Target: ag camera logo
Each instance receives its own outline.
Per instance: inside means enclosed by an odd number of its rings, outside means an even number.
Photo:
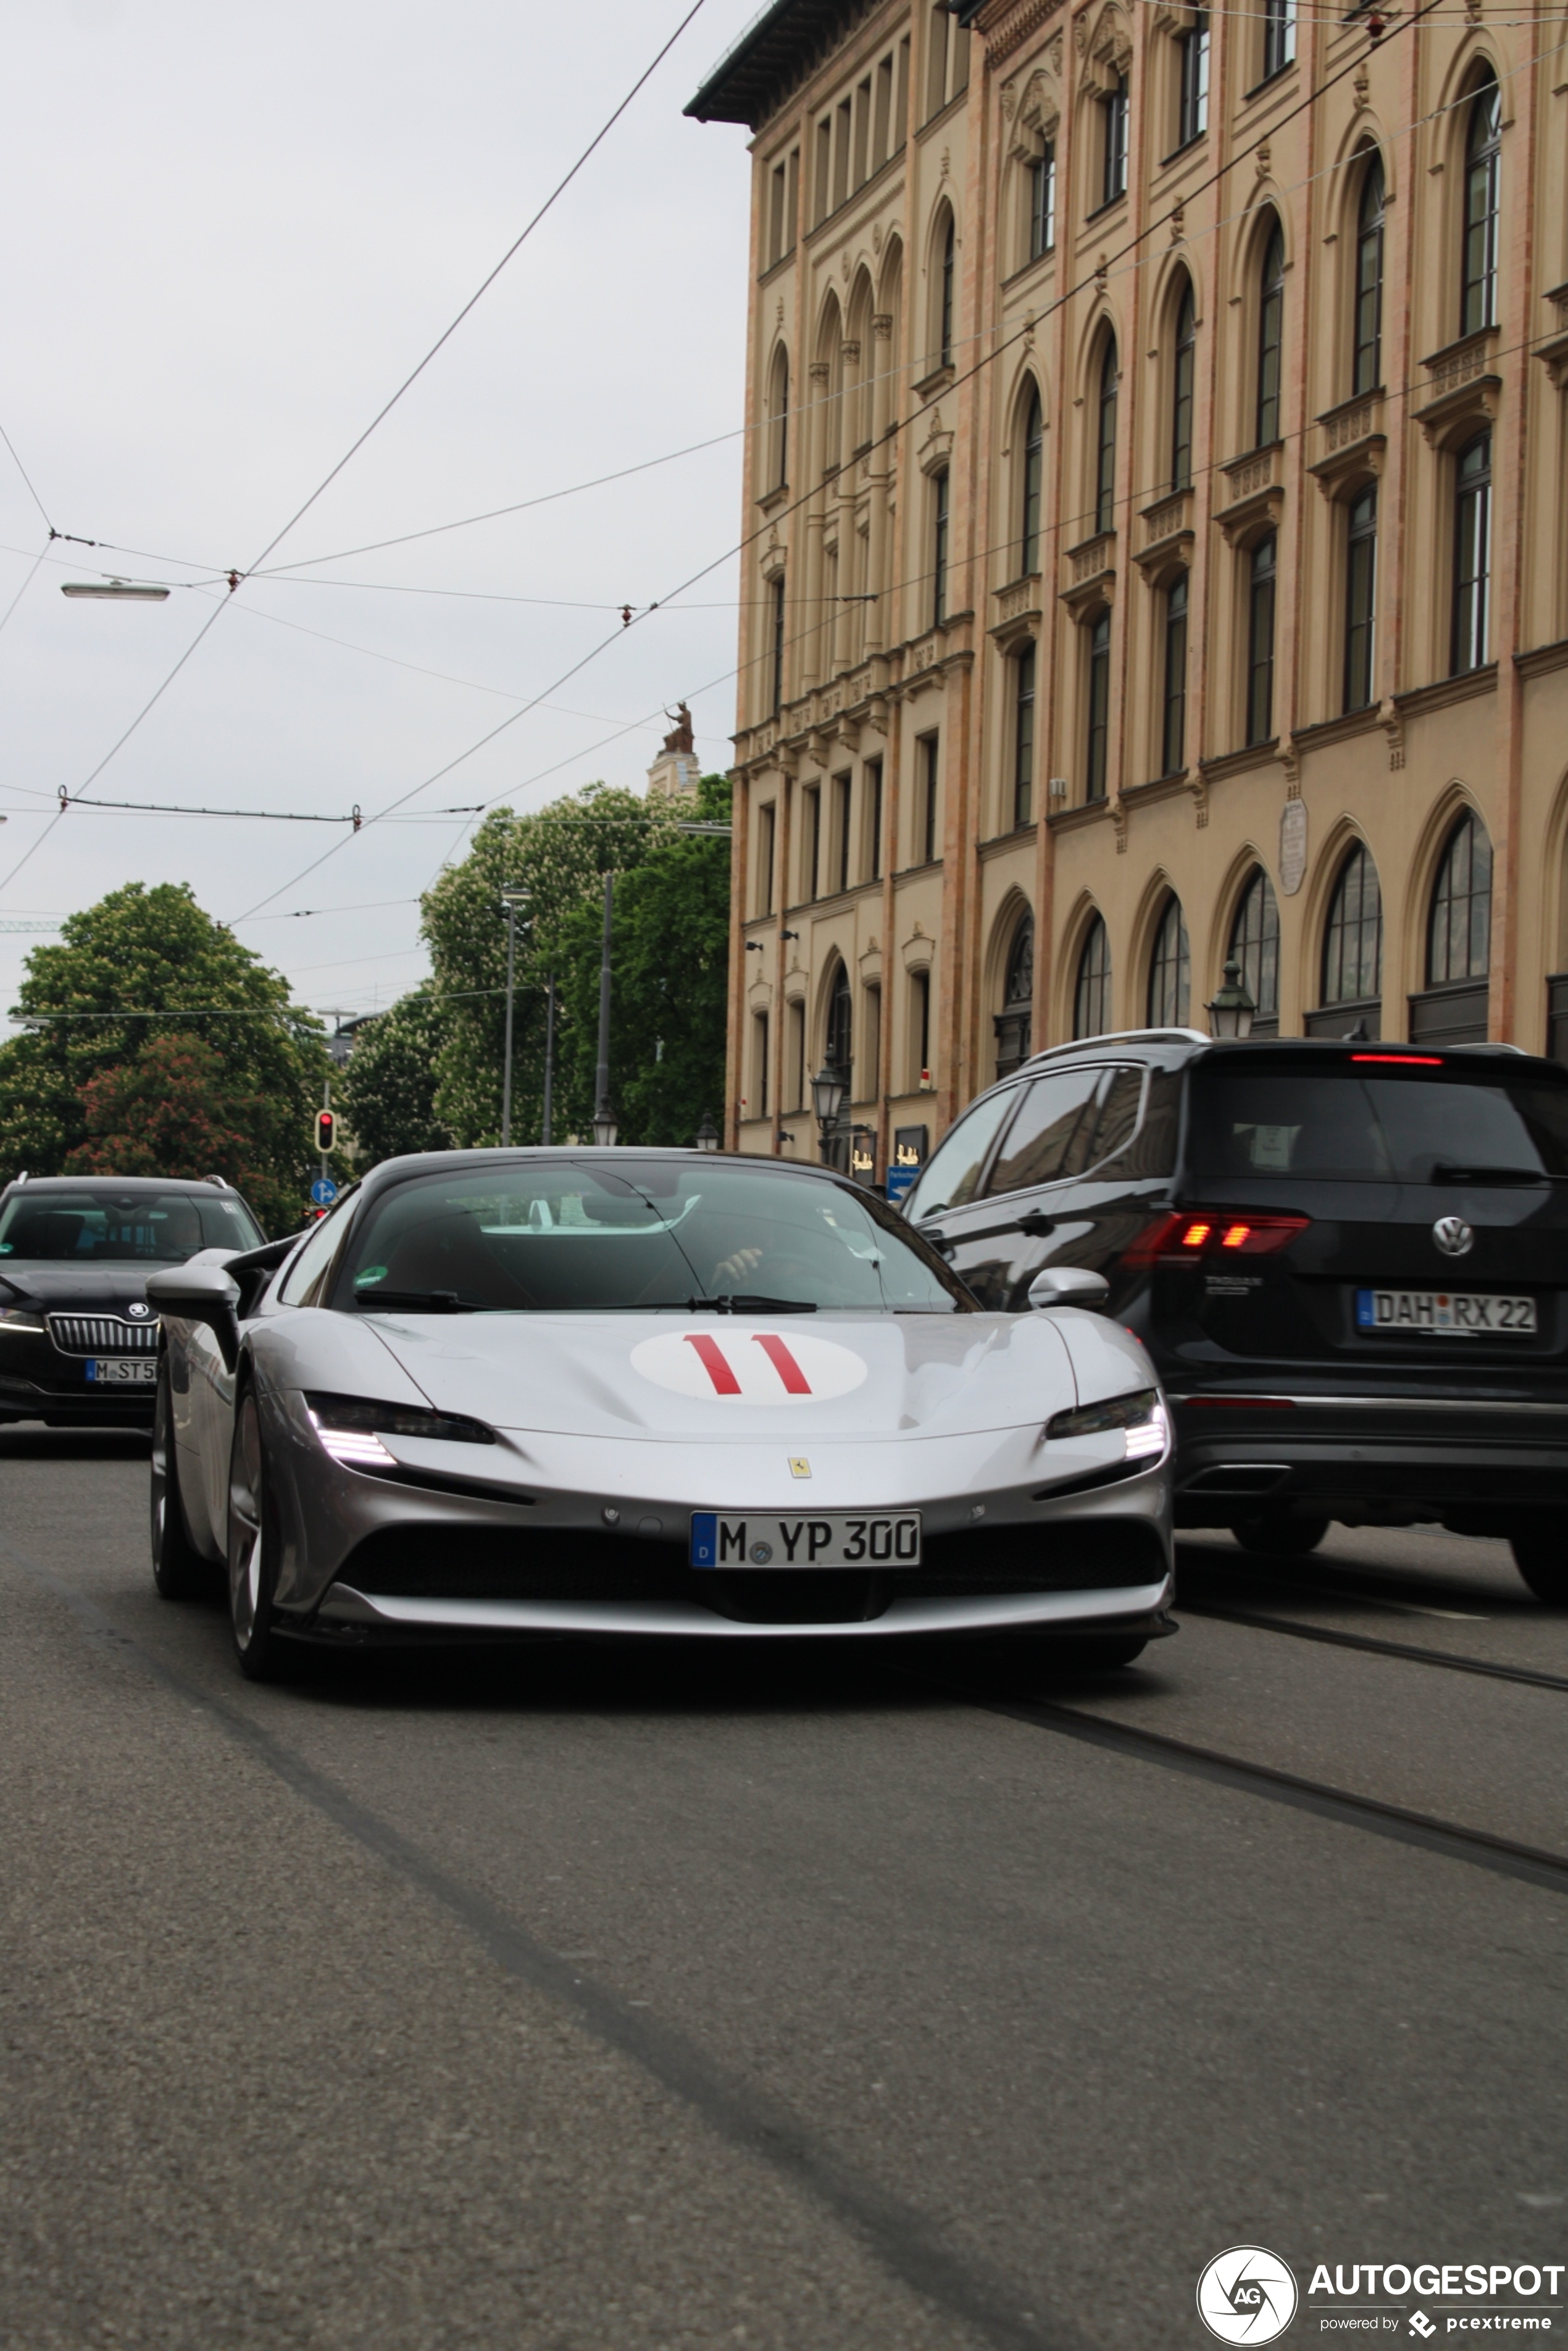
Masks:
[[[1201,2273],[1197,2296],[1198,2314],[1209,2334],[1228,2345],[1264,2345],[1273,2342],[1290,2325],[1297,2310],[1298,2290],[1292,2273],[1277,2254],[1257,2246],[1235,2246],[1215,2257]]]

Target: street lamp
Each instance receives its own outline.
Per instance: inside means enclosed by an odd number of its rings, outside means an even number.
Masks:
[[[1221,1040],[1245,1040],[1249,1037],[1257,1006],[1241,976],[1240,966],[1234,958],[1224,965],[1223,985],[1206,1008],[1209,1016],[1212,1037]]]
[[[514,985],[517,921],[518,910],[528,903],[528,893],[525,889],[502,890],[501,902],[507,916],[507,931],[503,1092],[500,1140],[502,1147],[509,1147],[511,1139],[511,1111],[514,1019]]]
[[[819,1126],[821,1155],[825,1165],[831,1164],[831,1155],[841,1110],[847,1090],[847,1080],[836,1066],[826,1060],[810,1085],[813,1112]]]
[[[61,591],[67,598],[116,601],[165,601],[171,593],[168,587],[130,582],[116,579],[98,583],[63,583]]]
[[[703,1121],[697,1129],[694,1139],[696,1150],[702,1153],[716,1153],[720,1146],[720,1136],[713,1123],[710,1113],[705,1112]]]

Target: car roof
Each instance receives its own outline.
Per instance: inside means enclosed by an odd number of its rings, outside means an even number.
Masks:
[[[1445,1046],[1396,1040],[1343,1038],[1281,1038],[1217,1039],[1191,1029],[1143,1029],[1071,1040],[1034,1053],[1000,1084],[1072,1057],[1103,1058],[1108,1050],[1166,1049],[1160,1056],[1170,1067],[1213,1056],[1281,1056],[1310,1060],[1353,1053],[1444,1062],[1463,1056],[1462,1067],[1478,1058],[1505,1059],[1509,1067],[1522,1060],[1563,1075],[1563,1065],[1502,1041]]]
[[[690,1147],[626,1145],[551,1144],[485,1147],[408,1155],[381,1162],[362,1179],[366,1194],[419,1175],[478,1171],[486,1168],[552,1162],[560,1165],[603,1165],[612,1172],[634,1160],[680,1163],[720,1162],[731,1169],[745,1169],[757,1176],[783,1173],[863,1194],[868,1189],[840,1170],[755,1154],[724,1153],[702,1154]]]
[[[171,1193],[200,1196],[217,1191],[237,1194],[237,1186],[214,1178],[191,1179],[168,1177],[119,1176],[94,1174],[77,1176],[31,1176],[14,1178],[5,1186],[0,1197],[22,1188],[28,1194],[68,1191],[74,1193],[99,1191],[120,1195],[166,1195]]]

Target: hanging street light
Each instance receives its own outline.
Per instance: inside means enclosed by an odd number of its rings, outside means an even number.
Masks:
[[[702,1153],[716,1153],[720,1146],[720,1136],[712,1121],[711,1113],[705,1112],[704,1117],[695,1134],[695,1148]]]
[[[113,579],[101,582],[63,583],[61,591],[67,598],[118,601],[163,601],[169,598],[170,590],[167,586],[146,585]]]
[[[1239,964],[1232,958],[1225,963],[1223,976],[1224,984],[1206,1008],[1209,1016],[1211,1035],[1218,1040],[1245,1040],[1249,1037],[1257,1005],[1242,978]]]

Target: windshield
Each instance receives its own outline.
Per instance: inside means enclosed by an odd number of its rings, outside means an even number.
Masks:
[[[843,1186],[712,1159],[638,1162],[629,1155],[615,1169],[551,1160],[409,1178],[368,1203],[335,1284],[335,1305],[412,1311],[613,1311],[634,1310],[973,1311],[970,1295],[935,1255],[883,1203]]]
[[[1392,1181],[1421,1184],[1568,1176],[1568,1084],[1532,1073],[1515,1080],[1392,1069],[1385,1071],[1349,1061],[1329,1069],[1252,1071],[1233,1062],[1199,1068],[1196,1075],[1192,1151],[1194,1172],[1204,1176],[1276,1175],[1326,1180]]]
[[[213,1190],[211,1195],[131,1193],[95,1186],[78,1191],[18,1192],[0,1210],[0,1260],[90,1265],[118,1262],[164,1263],[183,1261],[204,1248],[222,1247],[246,1251],[260,1245],[263,1237],[246,1206],[234,1195]]]

